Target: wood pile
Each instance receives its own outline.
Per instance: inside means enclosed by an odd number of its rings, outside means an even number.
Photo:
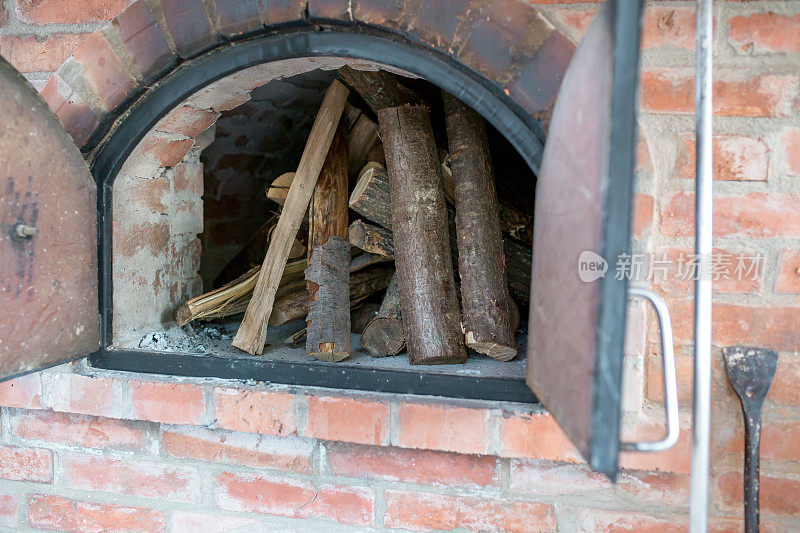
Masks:
[[[373,357],[395,356],[405,350],[411,364],[446,364],[466,362],[469,349],[505,362],[517,355],[515,334],[519,325],[520,307],[527,308],[531,266],[532,216],[513,202],[499,201],[494,180],[487,127],[479,114],[450,94],[420,94],[394,75],[383,71],[367,72],[344,67],[326,92],[297,168],[274,179],[265,194],[275,202],[275,212],[221,274],[222,286],[185,303],[177,312],[178,324],[245,313],[232,345],[255,356],[264,351],[267,328],[305,317],[307,327],[284,340],[289,347],[305,345],[308,356],[330,362],[342,361],[352,355],[351,332],[361,334],[360,343]]]

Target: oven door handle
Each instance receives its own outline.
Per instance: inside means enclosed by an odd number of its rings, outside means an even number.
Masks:
[[[625,451],[654,452],[663,451],[671,447],[677,442],[680,430],[679,423],[679,410],[672,327],[669,312],[665,302],[660,296],[649,289],[638,287],[629,287],[628,294],[629,298],[639,298],[647,300],[652,304],[657,314],[660,326],[661,334],[662,355],[667,423],[667,434],[662,440],[641,442],[620,442],[620,448]]]

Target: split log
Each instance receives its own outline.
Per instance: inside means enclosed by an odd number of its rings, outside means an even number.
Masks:
[[[284,344],[292,348],[298,348],[300,345],[305,343],[306,335],[306,328],[302,328],[302,329],[291,335],[284,340]]]
[[[360,270],[350,276],[350,292],[349,296],[350,304],[345,309],[358,305],[372,295],[386,288],[394,271],[389,265]],[[273,327],[282,325],[294,320],[305,318],[309,312],[307,290],[302,286],[275,299],[274,305],[269,321],[269,326]]]
[[[348,158],[345,125],[339,124],[314,190],[309,209],[308,267],[305,273],[306,277],[309,302],[308,306],[306,348],[309,356],[331,362],[337,362],[349,357],[351,350],[349,303],[349,281],[350,247],[347,241],[348,223]]]
[[[287,261],[289,251],[305,214],[321,169],[324,162],[343,111],[349,92],[342,84],[335,80],[327,90],[311,131],[270,245],[265,257],[252,298],[232,344],[236,347],[252,354],[262,354],[267,333],[267,322],[270,316],[280,278]]]
[[[348,129],[352,128],[355,124],[360,116],[362,115],[363,111],[359,108],[348,103],[345,106],[343,113],[343,119],[345,120],[345,124]]]
[[[461,319],[455,285],[450,247],[447,212],[441,186],[441,165],[435,145],[428,109],[420,105],[405,105],[377,111],[386,155],[390,187],[392,221],[395,243],[395,260],[407,350],[411,364],[461,363],[466,361],[467,356],[460,327]]]
[[[266,192],[267,198],[282,206],[284,205],[290,188],[295,176],[295,172],[287,172],[282,174],[273,180]]]
[[[397,277],[393,276],[376,316],[364,328],[360,342],[363,347],[374,357],[382,357],[395,355],[401,352],[405,344],[400,298],[397,286]]]
[[[380,255],[389,258],[394,257],[393,235],[391,231],[381,227],[366,223],[360,220],[356,220],[349,226],[349,240],[350,244],[366,252]]]
[[[510,361],[517,353],[513,327],[502,240],[485,123],[475,111],[448,93],[442,92],[456,204],[456,228],[458,243],[458,262],[461,285],[462,325],[466,346],[500,361]]]
[[[378,127],[377,123],[365,115],[361,115],[349,132],[348,147],[348,164],[349,172],[355,173],[359,171],[368,160],[369,151],[379,142],[378,133]]]
[[[532,255],[531,246],[525,245],[507,237],[503,242],[506,271],[510,293],[513,297],[523,308],[527,308],[529,304],[531,279]]]
[[[399,106],[404,104],[419,103],[420,99],[415,92],[401,84],[397,76],[385,71],[367,71],[355,70],[347,65],[338,69],[339,76],[349,87],[360,95],[364,100],[376,113],[382,109]]]
[[[369,220],[378,224],[387,229],[391,229],[390,187],[388,175],[385,169],[369,162],[361,171],[357,182],[349,198],[349,208]]]

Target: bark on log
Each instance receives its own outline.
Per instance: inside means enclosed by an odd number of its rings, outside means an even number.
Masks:
[[[415,92],[401,84],[397,76],[385,71],[364,71],[352,69],[349,65],[338,69],[339,77],[353,90],[357,92],[376,113],[382,109],[413,103],[420,103],[419,98]]]
[[[447,212],[441,186],[441,165],[435,145],[428,109],[420,105],[405,105],[377,111],[386,155],[390,186],[392,225],[394,229],[395,257],[405,337],[409,359],[412,364],[459,363],[466,361],[467,356],[460,327],[461,320],[455,286],[450,247]]]
[[[335,80],[326,92],[310,133],[270,246],[266,254],[253,295],[241,324],[232,344],[236,347],[252,354],[262,354],[267,333],[267,327],[279,281],[286,263],[290,249],[305,214],[320,172],[343,111],[349,92],[342,84]]]
[[[374,357],[382,357],[395,355],[401,352],[405,345],[400,298],[397,286],[397,278],[393,275],[376,316],[364,327],[360,343]]]
[[[379,142],[378,133],[378,126],[373,120],[363,114],[357,121],[350,131],[348,142],[348,167],[350,173],[355,173],[359,171],[368,160],[368,155],[371,149]]]
[[[531,246],[519,243],[513,239],[505,238],[503,242],[504,253],[506,261],[506,271],[508,280],[509,290],[511,294],[519,305],[526,309],[529,304],[531,277],[532,255]]]
[[[386,288],[395,270],[389,265],[370,268],[360,270],[350,276],[350,304],[345,309],[358,305],[370,296]],[[308,313],[308,295],[304,283],[303,286],[296,286],[294,290],[276,298],[269,321],[269,326],[273,327],[282,325],[294,320],[305,318]]]
[[[308,268],[306,274],[309,305],[306,344],[308,356],[331,362],[338,362],[348,357],[351,352],[349,301],[349,281],[350,247],[347,241],[348,223],[348,157],[345,125],[340,122],[316,184],[309,208]]]
[[[366,223],[360,220],[356,220],[349,226],[349,240],[350,244],[366,252],[380,255],[389,258],[394,257],[393,235],[391,231],[384,228]]]
[[[458,259],[462,301],[462,326],[467,346],[500,361],[510,361],[517,353],[513,327],[502,240],[485,123],[476,112],[448,93],[442,92],[444,108],[456,205],[456,228],[458,243]]]

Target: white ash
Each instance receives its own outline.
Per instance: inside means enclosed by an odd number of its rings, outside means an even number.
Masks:
[[[208,341],[231,340],[233,336],[224,325],[214,324],[205,324],[197,326],[188,324],[182,327],[174,326],[163,330],[146,333],[138,343],[140,349],[165,352],[174,352],[196,354],[208,353]]]

